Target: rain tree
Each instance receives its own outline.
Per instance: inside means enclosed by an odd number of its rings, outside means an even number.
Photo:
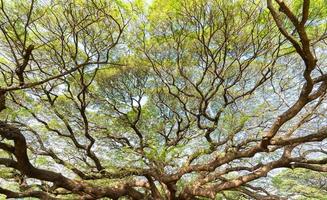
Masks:
[[[39,0],[21,1],[2,1],[0,7],[0,80],[0,136],[0,193],[8,198],[65,199],[165,199],[169,200],[214,199],[273,199],[302,198],[327,199],[326,181],[327,163],[327,131],[326,108],[327,75],[326,58],[327,36],[327,0],[266,1],[246,0],[225,1],[219,0],[155,0],[151,2],[136,1],[102,0],[43,1]]]

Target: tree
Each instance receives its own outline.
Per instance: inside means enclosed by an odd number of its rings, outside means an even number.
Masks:
[[[143,2],[78,0],[65,2],[61,1],[40,1],[33,0],[24,2],[1,1],[1,42],[0,129],[1,141],[0,172],[1,182],[0,193],[9,198],[72,199],[195,199],[285,199],[289,197],[326,198],[326,192],[322,191],[315,196],[311,192],[319,190],[326,171],[326,102],[327,78],[325,60],[327,29],[326,23],[327,9],[324,0],[282,1],[225,1],[217,0],[167,1],[155,0],[149,5]],[[313,184],[301,193],[296,187],[285,193],[285,185],[296,181],[306,186],[305,180],[312,180]]]

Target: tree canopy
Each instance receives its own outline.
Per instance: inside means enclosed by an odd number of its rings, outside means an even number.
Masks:
[[[97,0],[28,0],[20,1],[0,0],[0,168],[0,198],[29,199],[147,199],[152,200],[235,199],[280,200],[293,199],[327,199],[326,175],[327,169],[327,65],[327,0],[321,0],[232,0],[155,0],[151,1]]]

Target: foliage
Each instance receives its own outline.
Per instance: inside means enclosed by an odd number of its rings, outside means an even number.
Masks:
[[[159,0],[149,1],[98,0],[8,1],[2,0],[0,6],[0,166],[0,192],[7,198],[66,199],[177,199],[181,200],[200,199],[326,199],[326,139],[327,133],[326,108],[327,70],[326,63],[327,15],[326,0],[281,1],[237,0],[230,1],[216,0]]]

